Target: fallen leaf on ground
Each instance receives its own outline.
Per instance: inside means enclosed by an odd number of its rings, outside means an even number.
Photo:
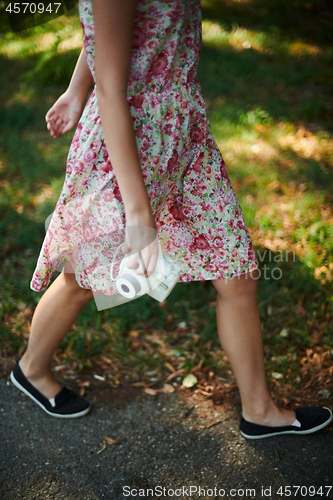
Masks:
[[[199,363],[194,367],[194,370],[200,370],[202,367],[203,363],[203,359],[200,359]]]
[[[280,188],[280,184],[278,180],[274,180],[274,181],[267,185],[267,189],[270,190],[275,190],[279,188]]]
[[[173,373],[177,372],[176,371],[176,370],[169,362],[165,362],[164,365]]]
[[[55,371],[59,371],[65,368],[67,368],[67,365],[59,365],[54,368]]]
[[[280,331],[279,335],[282,337],[288,337],[288,329],[284,328]]]
[[[155,395],[159,394],[159,391],[148,387],[145,387],[144,392],[147,394],[151,395]]]
[[[166,348],[166,346],[165,342],[161,339],[160,338],[156,332],[155,333],[147,335],[146,333],[145,338],[154,342],[158,344],[163,348]]]
[[[151,351],[151,348],[147,342],[146,342],[142,339],[138,337],[133,336],[131,339],[130,348],[133,351],[135,351],[141,348],[148,349],[146,350]]]
[[[201,425],[198,427],[203,428],[209,428],[217,424],[222,422],[222,420],[217,420],[219,421],[216,421],[210,424],[206,425]]]
[[[184,373],[185,370],[183,369],[179,370],[176,370],[178,371],[172,373],[167,377],[166,382],[168,382],[172,380],[178,376]]]
[[[190,388],[194,386],[198,383],[198,381],[195,375],[191,374],[188,374],[183,380],[182,385],[188,388]]]
[[[117,369],[117,368],[114,363],[111,359],[103,355],[100,355],[100,358],[106,363],[112,366]]]
[[[121,440],[117,440],[110,437],[104,437],[105,441],[107,444],[116,445],[120,444],[123,441]]]
[[[98,454],[102,452],[106,449],[107,445],[105,440],[104,439],[103,446],[100,450],[95,453]]]
[[[167,393],[171,393],[175,392],[175,387],[173,385],[165,383],[163,387],[163,392]]]
[[[140,331],[141,330],[132,330],[129,332],[129,336],[132,337],[137,337],[139,335]]]
[[[212,393],[204,391],[205,390],[201,390],[199,391],[200,393],[201,394],[207,397],[212,397]]]
[[[79,383],[80,387],[89,387],[90,385],[90,381],[83,381],[85,382],[81,382]]]

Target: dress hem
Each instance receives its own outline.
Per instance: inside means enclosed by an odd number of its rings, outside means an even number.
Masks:
[[[205,277],[192,279],[181,279],[185,277],[189,277],[193,278],[193,276],[186,274],[181,274],[177,283],[192,282],[210,281],[217,280],[231,279],[251,272],[259,268],[259,264],[252,260],[247,263],[253,265],[243,266],[241,272],[237,273],[230,277],[226,276],[221,276],[221,273],[214,273],[220,275],[217,277],[213,276],[209,277]],[[59,275],[62,271],[55,270],[50,277],[49,281],[45,286],[38,289],[34,288],[31,281],[30,284],[30,289],[38,293],[45,291],[48,287],[53,276],[54,272],[59,272]],[[106,294],[99,290],[95,290],[93,287],[89,288],[82,286],[82,281],[78,279],[75,272],[75,277],[78,284],[82,289],[92,290],[93,292],[109,296],[111,297],[116,294],[109,294],[111,295]]]

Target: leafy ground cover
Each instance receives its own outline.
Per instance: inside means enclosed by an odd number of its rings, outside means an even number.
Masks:
[[[298,402],[328,404],[333,392],[332,302],[333,298],[333,139],[333,85],[332,12],[328,1],[266,0],[202,0],[203,38],[199,77],[207,104],[212,130],[227,164],[228,173],[240,202],[261,266],[258,297],[263,331],[267,377],[276,399],[292,405]],[[48,135],[44,119],[45,113],[67,86],[82,45],[82,33],[76,8],[65,16],[26,32],[1,34],[0,63],[0,175],[1,301],[0,312],[1,330],[0,347],[3,366],[25,350],[32,313],[41,296],[29,289],[29,285],[44,235],[44,220],[53,210],[64,181],[66,158],[74,131],[55,140]],[[55,369],[60,377],[81,387],[81,393],[97,384],[103,385],[141,384],[150,395],[159,390],[171,391],[179,387],[189,371],[196,375],[198,382],[191,390],[216,403],[238,404],[235,382],[217,337],[215,310],[216,292],[210,282],[179,283],[165,303],[160,304],[147,296],[116,308],[98,312],[94,301],[85,308],[57,351],[55,358]]]

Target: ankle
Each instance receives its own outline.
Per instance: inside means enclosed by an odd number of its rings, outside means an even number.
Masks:
[[[272,415],[278,413],[279,409],[271,399],[266,401],[258,402],[253,403],[250,405],[242,407],[242,414],[245,419],[250,422],[255,422],[253,423],[259,422],[264,425],[269,423]]]
[[[62,384],[58,381],[57,381],[52,372],[51,369],[52,368],[41,370],[39,366],[36,371],[36,364],[27,363],[25,367],[25,360],[21,363],[22,357],[18,364],[19,365],[24,375],[29,382],[42,394],[48,399],[55,397],[59,392],[62,388]]]
[[[51,367],[40,366],[35,360],[29,359],[28,354],[27,356],[25,352],[25,355],[21,357],[20,362],[19,360],[19,365],[25,377],[32,380],[36,380],[49,377],[52,374]]]
[[[275,405],[275,404],[271,399],[271,402],[264,405],[260,405],[250,410],[248,408],[244,409],[243,413],[243,417],[249,422],[258,424],[266,426],[272,426],[291,425],[296,417],[295,411],[281,408]]]

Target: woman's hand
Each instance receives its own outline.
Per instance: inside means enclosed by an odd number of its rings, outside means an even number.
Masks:
[[[127,264],[127,268],[136,269],[137,274],[149,277],[153,274],[156,266],[159,251],[158,240],[158,236],[155,219],[150,209],[143,212],[139,211],[130,214],[126,214],[126,232],[125,243],[123,247],[124,253],[130,253],[132,254]]]
[[[67,90],[64,94],[63,93],[46,114],[45,119],[47,123],[47,128],[50,132],[50,134],[53,138],[57,138],[60,134],[64,134],[73,128],[78,122],[82,114],[84,103],[81,98],[77,97]]]

